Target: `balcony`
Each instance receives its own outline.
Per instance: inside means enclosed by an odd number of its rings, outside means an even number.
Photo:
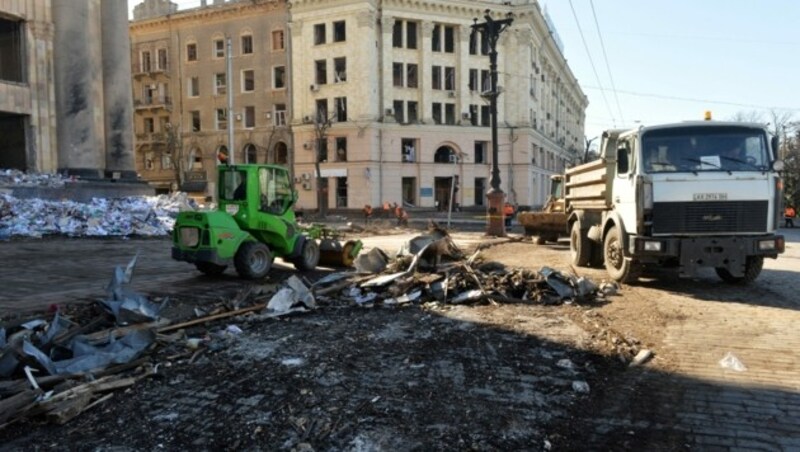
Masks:
[[[136,110],[140,110],[153,109],[153,110],[160,109],[172,110],[172,101],[171,97],[167,96],[156,96],[148,98],[140,99],[136,99],[134,102],[134,106]]]
[[[135,77],[152,76],[160,74],[169,75],[169,63],[155,64],[150,64],[132,63],[132,72]]]
[[[166,134],[162,133],[139,133],[135,134],[136,144],[143,144],[162,143],[166,142]]]

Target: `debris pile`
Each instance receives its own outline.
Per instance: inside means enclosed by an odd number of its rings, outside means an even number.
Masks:
[[[467,259],[445,231],[434,224],[429,234],[418,236],[411,240],[400,249],[394,259],[390,259],[385,252],[376,248],[367,253],[362,253],[355,261],[356,272],[350,273],[338,273],[317,281],[312,288],[321,303],[353,303],[357,305],[372,305],[376,303],[395,305],[414,302],[427,303],[457,304],[486,302],[556,304],[567,302],[588,302],[605,295],[592,280],[545,267],[536,272],[528,270],[507,268],[496,262],[483,262],[478,250]]]
[[[74,181],[74,178],[63,176],[59,174],[35,173],[27,173],[14,169],[0,169],[0,186],[24,186],[29,187],[33,186],[58,188],[64,186],[65,182]]]
[[[95,198],[89,203],[81,203],[67,200],[53,201],[38,199],[19,199],[9,195],[0,194],[0,237],[40,237],[44,235],[57,234],[74,237],[83,236],[161,236],[169,234],[179,211],[193,208],[185,193],[177,193],[172,195],[163,195],[151,197],[130,197],[114,199]]]

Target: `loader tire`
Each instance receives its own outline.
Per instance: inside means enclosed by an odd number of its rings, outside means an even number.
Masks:
[[[570,249],[571,261],[573,265],[583,267],[589,264],[591,257],[591,243],[588,238],[586,231],[581,230],[580,223],[579,221],[575,221],[572,226],[570,236]]]
[[[733,276],[726,268],[720,267],[715,268],[717,275],[724,281],[730,284],[734,284],[745,285],[753,282],[759,275],[763,267],[764,258],[761,256],[751,256],[746,258],[744,275],[740,277]]]
[[[218,276],[222,274],[228,266],[223,265],[219,265],[209,262],[196,262],[195,265],[198,270],[204,274],[208,276]]]
[[[318,265],[320,257],[320,251],[319,246],[315,240],[309,238],[303,243],[300,255],[293,261],[295,268],[300,271],[313,271]]]
[[[241,244],[234,258],[234,264],[238,274],[245,279],[260,279],[267,275],[272,266],[273,257],[269,249],[264,243],[249,241]]]

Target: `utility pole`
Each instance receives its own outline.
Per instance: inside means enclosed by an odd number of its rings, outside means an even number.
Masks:
[[[234,109],[233,85],[232,76],[233,72],[232,67],[232,41],[230,35],[226,39],[226,74],[227,96],[227,113],[228,149],[229,153],[228,162],[229,166],[235,164],[234,134]]]
[[[495,21],[490,15],[490,10],[486,9],[484,13],[485,22],[479,24],[476,17],[471,29],[481,32],[487,39],[489,48],[491,91],[486,94],[490,100],[492,151],[492,171],[490,179],[490,188],[487,194],[489,210],[487,230],[487,235],[494,236],[505,236],[504,211],[503,207],[505,195],[500,187],[500,173],[498,161],[499,148],[498,143],[498,125],[497,98],[499,94],[497,84],[497,42],[501,33],[513,23],[512,12],[508,13],[506,19]]]

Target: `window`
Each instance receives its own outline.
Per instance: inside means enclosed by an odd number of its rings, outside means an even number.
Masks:
[[[416,139],[408,138],[401,138],[401,148],[402,162],[407,163],[411,163],[416,161],[415,151],[416,147]]]
[[[255,106],[246,106],[244,109],[244,128],[255,128]]]
[[[403,21],[395,20],[393,27],[393,48],[403,48],[403,41],[402,43],[403,35],[402,31],[403,27]]]
[[[193,132],[197,132],[201,131],[201,119],[200,112],[198,111],[192,111],[190,112],[191,120],[191,125],[190,130]]]
[[[333,23],[333,42],[342,42],[346,41],[346,28],[345,21],[337,21]]]
[[[491,91],[491,85],[490,72],[487,70],[482,70],[481,73],[481,84],[480,91],[483,92]]]
[[[216,73],[215,76],[215,83],[214,87],[215,89],[214,93],[218,95],[226,93],[226,73]]]
[[[474,146],[474,162],[477,164],[483,164],[487,163],[488,141],[475,141]]]
[[[347,137],[336,137],[335,140],[336,157],[336,161],[347,161]]]
[[[442,90],[442,82],[441,77],[442,75],[441,66],[433,66],[431,74],[432,74],[432,89],[437,90]]]
[[[481,31],[480,36],[481,55],[488,55],[489,53],[490,46],[489,45],[489,38],[487,33],[482,33]]]
[[[293,192],[289,178],[288,172],[274,168],[260,168],[258,175],[258,183],[260,191],[260,198],[262,202],[259,210],[280,215],[284,214],[291,206],[293,198]],[[230,185],[224,182],[223,187],[227,188]]]
[[[455,28],[452,26],[444,26],[444,53],[454,53],[455,32]]]
[[[455,125],[456,121],[455,116],[455,104],[451,103],[446,103],[445,106],[445,123],[449,125]]]
[[[478,126],[479,114],[478,105],[474,104],[470,104],[469,106],[470,124],[474,126]]]
[[[473,29],[470,34],[469,39],[469,54],[472,55],[476,55],[477,53],[478,40],[480,32],[474,29]]]
[[[168,68],[168,64],[167,49],[163,48],[157,50],[158,62],[157,60],[158,65],[158,69],[162,71],[166,71]]]
[[[483,105],[485,106],[481,106],[481,126],[485,126],[487,127],[491,125],[491,119],[490,108],[491,107]]]
[[[406,64],[406,86],[410,88],[418,88],[418,64]]]
[[[144,132],[147,133],[153,133],[154,131],[154,119],[152,118],[144,118],[143,122],[144,126]]]
[[[189,43],[186,47],[186,51],[187,61],[197,61],[197,44],[195,43]]]
[[[444,89],[450,91],[454,91],[456,86],[455,77],[455,67],[445,67],[444,72],[445,79],[444,84]]]
[[[148,51],[143,51],[141,54],[141,68],[142,72],[151,72],[152,68],[151,53]]]
[[[395,120],[400,123],[405,123],[404,116],[404,102],[401,100],[393,100],[393,109]]]
[[[328,120],[328,104],[327,99],[317,99],[316,101],[317,121],[321,123],[326,123]]]
[[[25,82],[27,67],[25,53],[23,21],[13,21],[0,17],[0,42],[2,46],[0,53],[0,80],[6,80],[10,82]]]
[[[274,89],[282,89],[286,87],[285,78],[285,66],[277,66],[273,68],[273,85]]]
[[[416,205],[416,178],[412,177],[402,177],[402,199],[403,203],[412,205]]]
[[[246,54],[253,54],[253,39],[252,35],[242,35],[241,38],[241,54],[245,55]]]
[[[191,77],[189,80],[189,97],[198,97],[200,94],[200,88],[199,77],[194,76],[196,77]]]
[[[253,163],[257,163],[257,148],[252,144],[247,144],[244,149],[245,159],[245,163],[251,164]]]
[[[438,25],[434,25],[431,42],[432,46],[432,51],[437,52],[441,52],[441,26],[437,24]]]
[[[168,131],[171,126],[169,123],[169,117],[167,116],[161,116],[163,117],[159,117],[159,131],[164,132]]]
[[[161,164],[161,169],[164,170],[169,170],[173,169],[172,156],[168,153],[164,153],[163,155],[162,153]]]
[[[253,92],[255,89],[255,75],[254,70],[243,70],[242,73],[242,92]]]
[[[153,152],[149,152],[145,153],[145,161],[144,165],[146,170],[155,170],[155,165],[154,161],[155,157]]]
[[[468,86],[471,91],[475,91],[478,90],[478,70],[476,69],[470,69],[469,72],[469,77]]]
[[[341,57],[339,58],[334,58],[333,62],[334,64],[334,83],[339,83],[346,82],[347,78],[347,72],[346,57]]]
[[[322,85],[327,83],[327,60],[316,60],[315,63],[315,81],[317,85]]]
[[[393,86],[398,87],[403,87],[403,63],[393,63]]]
[[[216,130],[226,130],[228,122],[227,113],[227,109],[216,109]]]
[[[417,22],[406,22],[406,47],[410,49],[417,49]]]
[[[486,178],[475,178],[474,182],[475,186],[474,191],[474,204],[477,206],[483,206],[486,193]]]
[[[346,208],[347,206],[348,191],[347,190],[347,177],[336,177],[336,208]]]
[[[221,58],[225,56],[225,43],[223,39],[216,39],[218,40],[214,40],[213,46],[214,50],[214,54],[213,56],[217,58]]]
[[[326,44],[326,26],[323,22],[323,24],[318,24],[314,25],[314,44],[317,45]]]
[[[432,106],[432,113],[433,119],[435,124],[442,124],[442,104],[440,103],[433,103]]]
[[[283,30],[276,30],[272,32],[272,50],[277,51],[284,50],[285,47],[284,42],[284,34]]]
[[[409,123],[414,123],[418,122],[418,103],[415,101],[407,101],[407,114]]]
[[[342,122],[347,122],[347,97],[339,97],[334,99],[336,110],[336,117],[337,121]]]
[[[275,104],[274,109],[275,110],[273,124],[276,126],[286,126],[286,104]]]

